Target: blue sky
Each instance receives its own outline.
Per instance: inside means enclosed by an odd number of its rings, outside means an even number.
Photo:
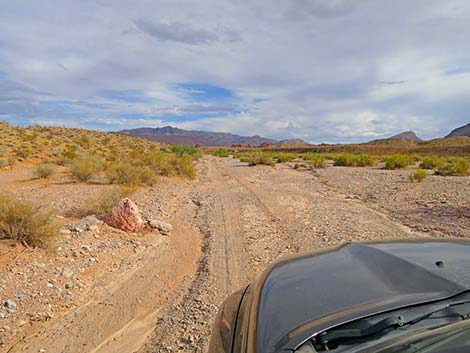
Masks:
[[[167,0],[114,1],[110,0],[58,1],[2,1],[0,15],[0,120],[22,125],[43,124],[114,130],[136,127],[173,125],[181,128],[231,132],[246,135],[258,134],[274,138],[302,138],[311,142],[356,142],[389,136],[404,130],[415,130],[423,139],[443,136],[453,128],[470,122],[470,3],[465,0],[395,0],[264,0],[254,1],[204,0],[179,2]]]

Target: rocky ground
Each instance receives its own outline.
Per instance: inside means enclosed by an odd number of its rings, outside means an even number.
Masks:
[[[409,178],[410,171],[387,171],[376,168],[355,168],[337,167],[314,171],[296,170],[289,163],[274,167],[249,167],[231,158],[204,157],[198,164],[198,178],[191,182],[178,179],[163,180],[156,187],[140,190],[133,198],[144,211],[172,224],[173,230],[168,237],[155,232],[131,234],[115,230],[103,224],[89,224],[83,220],[67,228],[56,251],[32,250],[7,242],[0,244],[0,299],[5,305],[0,310],[0,352],[206,352],[212,322],[220,304],[226,296],[256,278],[270,262],[289,254],[318,249],[350,241],[380,239],[396,237],[449,236],[466,236],[470,227],[469,199],[470,178],[429,176],[423,183],[410,183]],[[22,178],[3,172],[0,186],[56,206],[65,214],[101,186],[57,183],[50,186],[28,179],[28,169],[16,173]]]

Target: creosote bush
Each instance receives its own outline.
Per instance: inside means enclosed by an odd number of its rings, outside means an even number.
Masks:
[[[42,164],[37,166],[33,172],[34,177],[40,179],[48,179],[52,177],[55,173],[55,169],[52,165],[48,164]]]
[[[49,245],[57,230],[53,215],[49,212],[41,208],[34,205],[29,201],[18,199],[11,195],[5,194],[0,194],[0,238],[7,239],[11,239],[22,242],[23,244],[31,246],[38,246],[45,247]]]
[[[413,182],[421,182],[425,180],[427,176],[427,174],[426,170],[422,169],[417,169],[411,174],[410,175],[410,180]]]
[[[265,165],[274,166],[275,164],[272,158],[267,154],[260,151],[257,151],[248,156],[247,160],[248,166]]]
[[[466,160],[462,158],[458,159],[453,159],[452,161],[448,162],[437,170],[435,175],[448,176],[465,176],[469,175],[470,171],[470,163]]]
[[[361,167],[372,166],[376,164],[374,158],[369,155],[359,153],[357,154],[345,153],[342,154],[338,155],[333,158],[334,162],[334,166],[342,166]]]
[[[385,162],[385,169],[393,170],[396,169],[403,169],[412,164],[413,163],[413,159],[410,155],[397,154],[386,157]]]
[[[91,156],[81,156],[78,158],[73,160],[70,167],[70,171],[73,177],[79,181],[83,182],[87,182],[91,180],[94,175],[103,170],[103,161],[95,157]]]
[[[422,169],[427,169],[429,170],[442,168],[445,164],[445,162],[444,158],[436,156],[427,156],[421,162],[419,167]]]
[[[106,169],[105,173],[110,183],[114,184],[137,185],[147,185],[151,186],[155,184],[157,178],[156,173],[146,166],[134,165],[128,162],[115,162]]]
[[[327,168],[327,163],[326,158],[320,155],[313,155],[310,160],[310,165],[314,168]]]
[[[214,152],[215,157],[216,156],[226,158],[224,157],[229,157],[230,153],[230,151],[228,149],[224,148],[219,148],[218,150]]]

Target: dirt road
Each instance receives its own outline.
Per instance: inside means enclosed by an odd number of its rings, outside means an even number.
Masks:
[[[393,172],[374,169],[333,168],[320,171],[300,171],[287,164],[270,167],[250,167],[231,158],[204,157],[198,164],[198,179],[190,183],[181,182],[177,188],[166,184],[165,197],[151,191],[141,194],[138,203],[143,209],[159,203],[176,229],[169,238],[154,238],[152,246],[124,263],[121,270],[103,278],[102,285],[95,288],[86,303],[21,338],[8,352],[89,352],[97,353],[120,352],[206,352],[213,320],[221,303],[227,295],[244,286],[260,274],[269,263],[285,255],[337,245],[349,241],[399,237],[442,236],[452,234],[452,225],[442,228],[438,213],[428,217],[426,212],[418,212],[410,219],[411,208],[416,209],[427,203],[430,208],[437,196],[440,206],[448,201],[447,218],[451,209],[456,209],[454,224],[458,224],[462,232],[470,230],[469,217],[460,211],[469,205],[462,205],[461,189],[469,186],[466,178],[446,180],[446,193],[439,190],[439,179],[432,179],[418,186],[408,181],[406,172]],[[417,205],[412,202],[413,196],[424,203]],[[461,209],[451,206],[460,202]],[[370,190],[374,191],[374,197],[368,197]]]

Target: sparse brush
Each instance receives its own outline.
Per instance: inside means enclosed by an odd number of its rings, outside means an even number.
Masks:
[[[260,151],[256,151],[249,156],[247,161],[249,166],[264,165],[274,166],[275,164],[272,158],[268,155],[267,154]]]
[[[110,189],[104,190],[97,196],[87,200],[83,207],[73,212],[73,216],[78,217],[84,217],[90,215],[95,215],[99,217],[105,217],[118,202],[120,200],[124,198],[129,197],[134,194],[137,189],[136,187],[129,187],[121,186],[119,187],[113,187]]]
[[[103,162],[100,160],[92,156],[83,156],[74,160],[73,159],[70,169],[72,176],[79,181],[83,182],[87,182],[91,180],[93,176],[99,172],[103,170]]]
[[[410,180],[413,182],[421,182],[425,180],[427,176],[427,174],[426,170],[422,169],[418,169],[416,170],[410,174]]]
[[[275,156],[273,157],[277,163],[283,163],[290,162],[296,158],[296,155],[291,153],[278,153],[273,155]]]
[[[366,154],[358,154],[344,153],[334,157],[334,166],[341,166],[360,167],[371,166],[375,165],[375,159],[370,156]]]
[[[200,151],[196,148],[190,145],[174,145],[172,146],[171,147],[171,151],[180,157],[184,155],[193,155],[195,156],[200,155]]]
[[[455,159],[452,161],[447,163],[436,171],[436,175],[447,176],[465,176],[469,175],[470,169],[470,165],[468,161],[464,159]]]
[[[110,183],[114,184],[133,185],[154,185],[156,182],[156,174],[151,170],[148,167],[132,165],[131,163],[127,162],[116,162],[109,166],[105,172],[106,175]]]
[[[445,164],[445,160],[441,157],[435,156],[427,156],[421,162],[419,167],[422,169],[427,169],[429,170],[442,168]]]
[[[326,160],[323,156],[319,155],[313,155],[310,160],[310,165],[314,168],[327,168],[328,165]]]
[[[396,169],[403,169],[410,165],[413,161],[411,157],[408,155],[398,154],[397,154],[386,157],[385,162],[385,169],[393,170]]]
[[[48,245],[56,233],[57,229],[53,215],[49,212],[41,208],[34,205],[29,201],[18,199],[10,195],[4,194],[0,194],[0,238],[7,239],[11,239],[22,242],[23,244],[31,246],[39,246],[44,247]]]
[[[221,157],[226,158],[224,157],[229,157],[230,153],[231,152],[227,149],[225,148],[221,148],[214,152],[215,157],[216,156]]]
[[[0,169],[3,168],[5,168],[9,166],[8,160],[6,159],[1,158],[0,161]]]
[[[37,166],[33,172],[34,177],[40,179],[48,179],[52,177],[55,173],[55,169],[52,165],[48,164],[42,164]]]

